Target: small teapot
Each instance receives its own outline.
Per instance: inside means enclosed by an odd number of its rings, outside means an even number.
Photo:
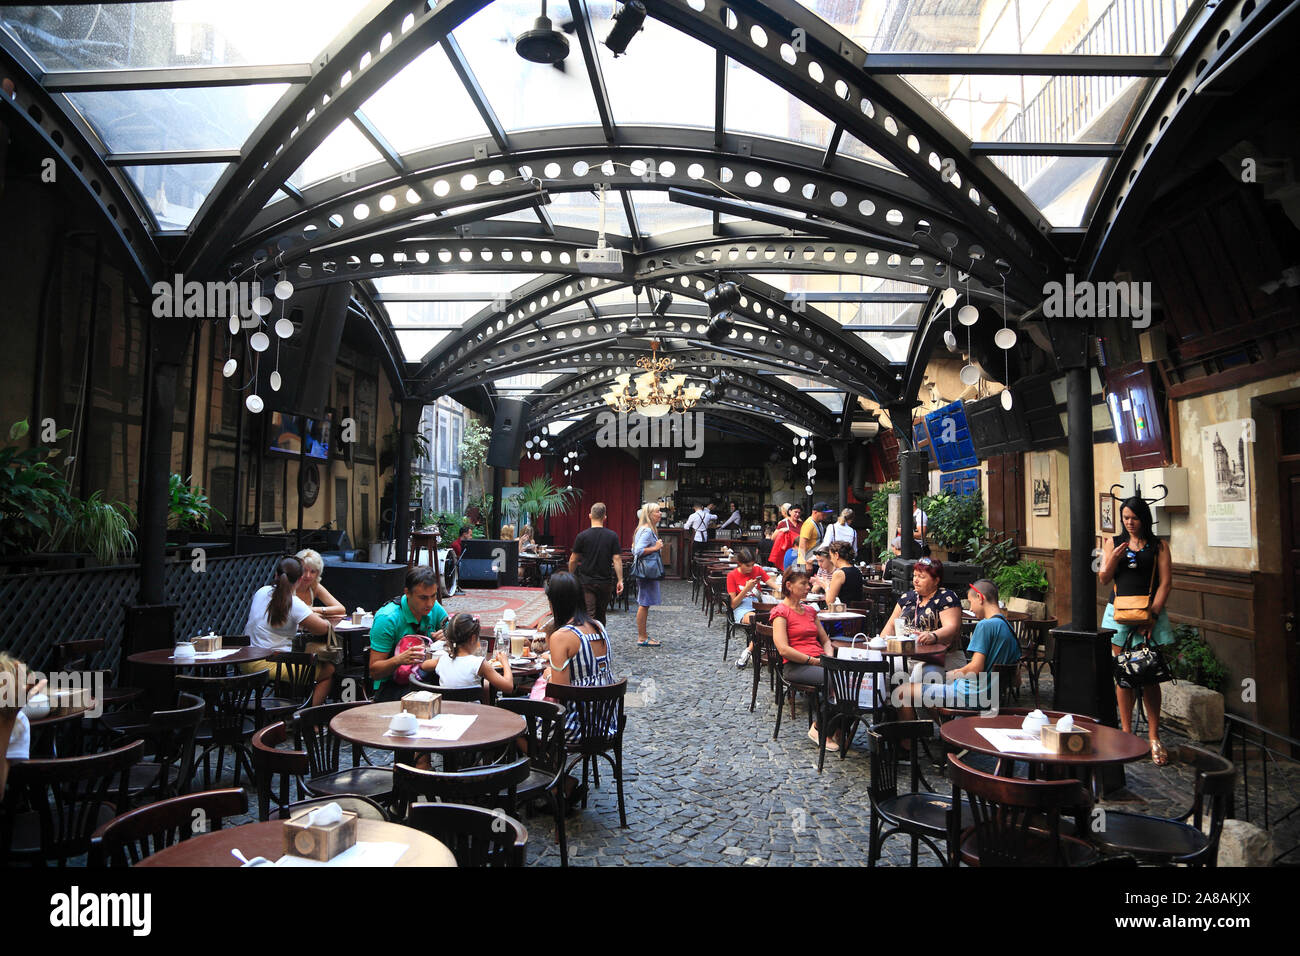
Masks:
[[[1022,725],[1022,729],[1027,732],[1035,734],[1039,733],[1041,728],[1049,725],[1050,719],[1040,710],[1035,710],[1025,716]]]
[[[406,711],[401,711],[393,716],[390,721],[389,728],[393,733],[408,734],[412,733],[417,730],[419,723],[415,715]]]
[[[176,643],[174,648],[173,657],[176,659],[190,659],[194,658],[196,653],[194,643],[187,641]]]

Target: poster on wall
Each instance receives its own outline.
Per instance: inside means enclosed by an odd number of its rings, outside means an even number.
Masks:
[[[1214,547],[1233,547],[1248,548],[1252,546],[1250,507],[1250,493],[1249,458],[1246,447],[1252,424],[1249,420],[1238,420],[1203,427],[1201,441],[1206,494],[1207,545]]]
[[[1050,455],[1043,453],[1033,455],[1031,475],[1032,479],[1032,513],[1036,516],[1050,516],[1052,495],[1051,484]]]

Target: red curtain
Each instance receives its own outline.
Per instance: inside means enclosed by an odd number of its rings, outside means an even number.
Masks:
[[[596,501],[605,503],[608,513],[606,525],[617,533],[623,548],[630,548],[637,521],[636,512],[642,503],[639,465],[637,459],[622,449],[596,447],[580,462],[581,470],[572,477],[572,485],[583,492],[573,509],[567,515],[550,519],[549,532],[554,538],[556,546],[569,547],[579,531],[590,526],[589,510]],[[525,459],[520,464],[520,484],[546,474],[558,488],[566,484],[562,469],[553,459],[545,458],[540,461]],[[535,529],[538,534],[544,533],[544,527]]]

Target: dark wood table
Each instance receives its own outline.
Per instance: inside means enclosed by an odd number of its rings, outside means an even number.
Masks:
[[[330,727],[333,733],[350,742],[373,748],[402,752],[436,752],[444,754],[488,749],[506,744],[525,732],[525,718],[503,709],[483,705],[443,700],[441,707],[445,714],[472,714],[477,718],[459,739],[452,741],[386,736],[390,718],[402,709],[399,701],[369,704],[349,709],[338,714],[331,720]]]
[[[1097,796],[1100,776],[1094,773],[1100,767],[1131,762],[1150,755],[1149,742],[1137,736],[1074,714],[1076,723],[1085,726],[1092,734],[1092,751],[1085,754],[1050,753],[1046,754],[1025,754],[1001,751],[977,732],[977,728],[998,729],[1020,729],[1024,719],[1023,715],[1000,715],[996,717],[964,717],[948,721],[940,727],[941,739],[958,750],[969,750],[999,758],[998,772],[1006,776],[1013,776],[1015,762],[1045,767],[1057,776],[1072,775],[1071,771],[1082,771]]]
[[[260,855],[273,862],[284,855],[283,821],[272,820],[212,831],[175,844],[148,857],[135,865],[141,867],[239,867],[242,863],[231,854],[231,849],[239,849],[249,860]],[[418,830],[396,824],[359,818],[357,833],[358,842],[392,842],[408,844],[408,848],[396,862],[395,867],[456,867],[456,861],[450,850],[438,840]]]
[[[235,649],[235,653],[215,658],[198,657],[181,660],[173,659],[174,648],[162,648],[146,651],[138,652],[127,657],[127,662],[139,665],[172,667],[177,668],[218,666],[263,660],[280,651],[273,649],[247,646]]]

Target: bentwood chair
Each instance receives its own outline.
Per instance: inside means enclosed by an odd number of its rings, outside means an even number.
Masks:
[[[546,692],[571,714],[575,714],[577,726],[565,743],[565,750],[569,756],[565,773],[571,772],[578,763],[582,764],[582,804],[585,810],[587,803],[589,769],[593,772],[595,786],[600,786],[599,761],[603,759],[610,764],[615,778],[621,828],[627,828],[624,793],[622,744],[626,726],[625,701],[627,682],[626,678],[609,685],[587,687],[550,683]]]
[[[1097,850],[1079,838],[1063,833],[1061,817],[1064,812],[1073,813],[1077,819],[1087,819],[1092,801],[1086,784],[1074,779],[1044,781],[994,776],[973,769],[950,753],[947,760],[954,808],[960,807],[963,795],[970,806],[970,822],[967,826],[952,807],[947,813],[948,865],[955,868],[961,861],[970,866],[1033,867],[1081,866],[1096,862]]]
[[[296,802],[280,808],[277,812],[278,819],[288,819],[306,811],[333,803],[337,803],[343,811],[356,813],[359,818],[383,822],[392,822],[390,816],[382,806],[371,799],[360,795],[347,794],[317,797]]]
[[[753,674],[750,713],[754,712],[762,669],[767,668],[770,688],[775,695],[777,683],[777,674],[783,662],[773,642],[771,625],[757,622],[754,626],[754,651],[751,660]],[[766,620],[766,614],[757,610],[756,621]]]
[[[545,799],[554,815],[562,867],[567,867],[568,858],[565,828],[565,771],[564,762],[565,720],[566,712],[562,706],[548,701],[536,701],[526,698],[505,698],[498,701],[497,707],[522,716],[526,722],[525,739],[530,771],[528,777],[517,789],[517,800],[524,806],[537,799]]]
[[[200,757],[204,773],[204,789],[212,789],[209,762],[212,752],[216,751],[218,779],[222,772],[225,751],[228,747],[234,755],[234,785],[238,786],[241,769],[246,769],[250,778],[254,777],[249,741],[257,725],[258,708],[249,705],[259,700],[267,687],[269,675],[265,670],[231,676],[200,676],[180,675],[175,678],[177,688],[201,697],[206,701],[206,715],[196,734],[196,741],[204,748]]]
[[[398,821],[404,818],[412,804],[422,801],[435,802],[467,803],[500,810],[513,816],[516,812],[518,790],[527,780],[531,773],[529,758],[525,756],[509,763],[477,767],[455,772],[424,770],[402,763],[397,763],[394,770],[393,813]]]
[[[94,831],[128,805],[128,770],[142,757],[145,742],[137,740],[112,750],[84,756],[17,761],[12,765],[0,817],[0,862],[27,862],[39,865],[52,861],[63,867],[69,859],[87,853]]]
[[[343,702],[305,708],[298,712],[296,740],[306,754],[308,765],[307,773],[300,783],[301,790],[312,796],[362,795],[383,805],[390,801],[393,788],[393,770],[388,767],[378,767],[363,763],[360,745],[351,745],[352,766],[342,766],[341,755],[343,742],[330,728],[330,722],[338,714],[363,704],[360,702]]]
[[[889,681],[891,666],[888,661],[850,660],[822,656],[821,662],[824,680],[820,701],[818,726],[821,732],[818,767],[820,774],[824,765],[827,739],[839,731],[843,731],[843,741],[839,751],[841,759],[845,759],[850,746],[864,715],[870,715],[872,724],[884,721],[888,707]],[[870,687],[869,703],[861,703],[864,687]]]
[[[148,725],[140,731],[129,735],[144,739],[153,759],[138,763],[130,769],[128,780],[129,795],[133,804],[159,801],[187,793],[191,785],[194,771],[196,734],[205,710],[205,700],[192,694],[177,692],[177,706],[150,714]]]
[[[947,831],[947,816],[952,806],[951,797],[935,792],[920,769],[919,750],[924,743],[934,740],[934,722],[927,720],[915,721],[877,723],[868,732],[871,771],[868,792],[872,812],[868,866],[875,866],[880,858],[884,841],[896,834],[908,836],[911,841],[910,866],[917,867],[919,847],[922,842],[943,862],[947,863],[947,854],[940,848]],[[899,764],[906,764],[910,771],[910,789],[900,792]],[[962,828],[971,824],[969,810],[963,809]]]
[[[247,793],[241,787],[182,795],[151,803],[116,817],[100,826],[91,837],[88,864],[92,867],[129,867],[168,847],[199,834],[222,829],[224,818],[245,814],[248,809]]]
[[[282,721],[255,731],[251,740],[252,755],[258,802],[258,819],[264,822],[270,819],[272,802],[280,810],[291,804],[290,789],[296,785],[299,797],[303,794],[302,779],[310,772],[306,751],[284,747],[290,736]]]
[[[63,672],[80,672],[90,675],[103,675],[102,703],[106,710],[112,710],[134,702],[144,694],[144,688],[108,686],[114,674],[112,670],[94,669],[90,666],[92,656],[104,650],[106,643],[104,638],[63,640],[53,645],[59,670]]]
[[[1235,767],[1229,759],[1195,747],[1183,744],[1176,753],[1178,762],[1196,767],[1196,774],[1191,805],[1184,811],[1169,818],[1154,817],[1125,811],[1106,811],[1104,829],[1092,835],[1092,842],[1108,854],[1119,853],[1129,855],[1143,862],[1169,865],[1178,864],[1215,867],[1224,822],[1235,787]],[[1207,834],[1204,828],[1207,815],[1209,826]]]
[[[524,867],[528,832],[520,822],[503,813],[478,807],[446,803],[417,803],[410,807],[405,824],[428,834],[441,842],[450,849],[459,867]]]
[[[278,666],[278,674],[271,688],[273,696],[267,695],[252,704],[254,715],[260,725],[283,720],[291,726],[296,712],[309,705],[316,683],[316,654],[304,652],[278,652],[267,659]]]

